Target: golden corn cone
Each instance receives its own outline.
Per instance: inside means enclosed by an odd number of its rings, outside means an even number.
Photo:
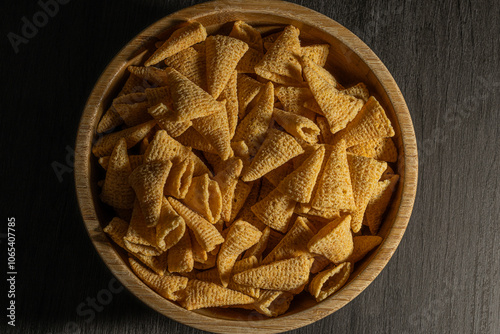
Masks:
[[[187,227],[184,233],[181,237],[179,241],[168,250],[167,259],[168,267],[168,271],[171,273],[177,272],[178,273],[188,273],[192,271],[194,266],[194,262],[193,253],[190,236]]]
[[[262,257],[262,254],[266,248],[270,237],[271,231],[270,227],[266,226],[262,231],[262,234],[258,242],[253,246],[246,251],[243,257],[244,258],[255,257],[259,263]]]
[[[238,105],[237,82],[237,71],[233,71],[233,73],[230,77],[228,81],[226,86],[219,96],[219,100],[226,100],[226,110],[229,129],[229,137],[231,140],[234,135],[238,121],[238,117],[239,109]]]
[[[178,199],[181,199],[185,197],[191,184],[194,171],[194,163],[192,159],[186,158],[182,162],[174,164],[171,169],[164,186],[164,193],[172,196]]]
[[[232,224],[218,254],[217,265],[220,275],[221,282],[224,287],[227,287],[229,283],[233,266],[239,256],[246,250],[258,242],[262,234],[258,229],[247,222],[239,220],[233,224]]]
[[[106,156],[111,154],[117,142],[122,138],[126,140],[127,145],[127,149],[131,148],[141,141],[151,130],[155,125],[157,121],[150,121],[145,123],[113,133],[108,134],[103,136],[99,138],[92,148],[92,151],[95,156],[98,157]]]
[[[374,159],[353,155],[349,153],[347,156],[349,166],[351,181],[356,209],[352,216],[352,229],[354,233],[358,232],[361,228],[363,217],[371,196],[382,174],[386,170],[387,163],[378,161]]]
[[[304,87],[282,86],[280,85],[275,88],[275,95],[283,105],[283,108],[287,111],[297,113],[307,100],[308,100],[314,97],[308,87]]]
[[[311,60],[318,65],[322,67],[325,66],[329,52],[329,49],[330,45],[328,44],[315,44],[313,45],[305,46],[301,48],[302,54],[304,56]]]
[[[113,241],[118,245],[124,249],[126,249],[123,238],[124,238],[128,230],[129,224],[129,223],[122,219],[118,217],[114,217],[110,222],[103,230],[106,234],[108,234]]]
[[[167,268],[167,254],[163,253],[157,256],[148,256],[140,254],[134,254],[129,252],[129,257],[132,256],[138,259],[141,263],[145,265],[151,270],[155,273],[160,276],[164,276],[166,272]]]
[[[166,58],[171,56],[197,43],[204,41],[207,37],[207,33],[204,26],[198,22],[191,22],[174,31],[161,47],[159,47],[149,59],[145,62],[145,66],[155,65]]]
[[[350,262],[353,264],[359,261],[365,257],[367,253],[376,247],[381,243],[383,239],[378,236],[356,236],[353,238],[354,248],[353,252],[345,262]]]
[[[294,210],[296,203],[293,199],[282,193],[277,188],[272,191],[263,199],[251,207],[252,212],[259,218],[261,222],[278,231],[283,232],[287,231],[289,222]]]
[[[129,155],[129,163],[130,161],[131,170],[133,170],[139,166],[143,164],[143,155]],[[99,158],[99,160],[98,161],[102,168],[106,170],[108,169],[110,158],[110,156],[106,156]]]
[[[116,145],[109,160],[107,173],[100,197],[102,201],[116,208],[123,209],[131,209],[134,203],[135,197],[134,191],[128,183],[128,178],[132,171],[127,151],[127,146],[125,138],[121,138]]]
[[[211,153],[216,154],[216,152],[212,145],[196,130],[192,126],[179,136],[175,138],[178,142],[185,146],[198,150]]]
[[[316,119],[316,123],[317,125],[320,129],[320,142],[326,144],[333,144],[334,142],[334,136],[331,132],[328,122],[325,117],[319,116]]]
[[[241,58],[248,49],[248,44],[238,39],[231,37],[220,35],[214,35],[208,37],[206,41],[207,87],[207,92],[217,99],[226,85]]]
[[[311,120],[305,117],[289,112],[274,108],[273,117],[279,125],[283,127],[286,131],[294,136],[312,144],[318,142],[318,137],[320,133],[319,127]]]
[[[255,73],[255,66],[260,63],[260,62],[264,56],[264,53],[253,48],[249,48],[245,54],[243,56],[238,63],[236,67],[236,71],[239,73]]]
[[[234,22],[233,27],[229,35],[229,36],[240,40],[248,44],[249,47],[254,49],[262,53],[263,51],[263,44],[261,35],[259,31],[254,28],[250,25],[240,20]]]
[[[274,91],[272,83],[268,83],[265,87],[256,106],[255,106],[237,126],[233,141],[237,141],[244,140],[248,147],[251,156],[255,155],[258,149],[264,140],[266,136],[267,131],[272,120],[273,107],[274,101]]]
[[[311,199],[314,187],[315,187],[317,178],[320,172],[325,154],[325,150],[324,146],[321,146],[294,171],[281,181],[277,188],[278,189],[292,199],[301,203],[308,203]]]
[[[260,63],[255,67],[255,71],[259,76],[272,81],[283,84],[300,82],[302,78],[302,68],[299,59],[301,55],[301,50],[299,38],[300,31],[295,26],[287,26],[283,32],[274,43],[264,56]]]
[[[167,73],[168,83],[170,88],[174,113],[172,121],[186,121],[209,115],[218,112],[225,112],[224,104],[215,100],[215,99],[201,88],[173,68],[168,68],[164,71]]]
[[[276,317],[283,314],[287,311],[294,296],[292,293],[284,291],[268,290],[261,290],[259,298],[253,305],[253,309],[260,313],[269,317]]]
[[[236,158],[234,160],[230,160],[227,164],[224,170],[221,171],[215,175],[214,179],[219,185],[222,197],[222,202],[223,204],[221,214],[221,219],[226,222],[230,221],[232,207],[232,203],[236,186],[243,167],[242,159]]]
[[[228,223],[232,223],[242,208],[245,203],[247,198],[252,190],[254,183],[246,183],[238,179],[234,192],[233,201],[232,201],[230,218]]]
[[[355,119],[347,125],[347,127],[336,135],[336,140],[345,139],[347,147],[350,147],[370,140],[387,137],[391,137],[395,135],[395,133],[390,121],[387,117],[384,110],[377,100],[372,96],[371,96],[358,114]]]
[[[347,151],[356,155],[368,157],[383,161],[390,162],[396,162],[398,154],[392,138],[380,138],[372,140],[350,147]]]
[[[128,71],[132,74],[138,77],[143,80],[146,80],[157,86],[166,86],[168,81],[165,70],[154,67],[128,66]]]
[[[194,177],[183,201],[187,206],[201,215],[210,222],[213,223],[217,222],[220,217],[222,206],[222,197],[219,186],[217,182],[209,178],[208,174],[203,174],[202,176]]]
[[[380,181],[376,184],[372,194],[365,211],[365,219],[364,224],[369,226],[371,234],[377,234],[380,226],[382,222],[382,218],[391,199],[392,195],[395,190],[396,185],[399,179],[399,175],[395,175],[390,178],[383,181]]]
[[[334,263],[340,263],[344,261],[352,254],[353,248],[353,242],[350,228],[351,226],[351,216],[347,215],[336,220],[333,220],[320,230],[312,238],[307,245],[308,249],[311,253],[322,255],[324,256]]]
[[[355,85],[345,89],[341,91],[344,93],[350,95],[363,100],[363,101],[367,102],[370,96],[368,89],[364,83],[359,83]]]
[[[231,272],[231,277],[239,273],[253,268],[258,265],[258,261],[255,255],[235,262]],[[227,287],[230,289],[244,293],[244,294],[254,298],[259,298],[260,294],[260,289],[246,286],[238,284],[232,281],[232,277]]]
[[[201,117],[193,120],[193,128],[199,132],[211,145],[220,157],[223,160],[227,160],[232,154],[230,139],[229,125],[226,110],[225,109],[207,116]]]
[[[129,257],[129,262],[134,273],[147,285],[163,297],[170,300],[175,301],[181,297],[180,292],[186,288],[189,279],[185,277],[173,275],[165,275],[161,276],[154,273],[140,264],[138,261],[131,257]]]
[[[354,212],[356,208],[354,200],[348,162],[347,157],[345,141],[343,140],[334,145],[329,147],[327,155],[327,159],[322,171],[318,179],[318,185],[311,203],[313,209],[322,210],[328,209],[331,211],[343,211]]]
[[[283,179],[294,171],[293,165],[290,161],[270,171],[266,174],[264,176],[268,181],[276,187],[279,185],[279,184]]]
[[[311,267],[311,274],[315,274],[321,271],[326,268],[326,267],[332,263],[330,260],[322,255],[317,255],[314,257],[314,261],[312,266]]]
[[[184,234],[186,228],[184,219],[180,216],[177,213],[171,206],[167,199],[163,196],[161,211],[159,221],[156,227],[156,243],[158,248],[163,251],[166,251],[177,243],[181,238]]]
[[[148,256],[157,256],[161,254],[161,250],[159,250],[156,244],[156,229],[153,227],[148,227],[140,206],[136,200],[134,207],[130,224],[126,234],[124,238],[124,242],[126,249],[135,254],[136,253]]]
[[[96,131],[99,133],[106,133],[110,132],[114,129],[123,124],[123,120],[120,116],[116,111],[112,105],[105,113],[99,122]]]
[[[310,269],[310,268],[314,259],[307,256],[301,256],[299,257],[283,260],[260,266],[243,272],[233,276],[233,281],[236,283],[257,288],[273,290],[288,291],[293,291],[308,282]]]
[[[352,271],[352,264],[348,262],[344,262],[344,263],[326,270],[317,274],[311,282],[309,286],[309,290],[311,294],[315,297],[317,302],[319,302],[325,299],[340,289],[347,281]]]
[[[196,279],[201,281],[214,283],[218,285],[221,285],[220,280],[220,276],[217,268],[215,267],[210,269],[202,271],[196,274]]]
[[[188,310],[192,310],[211,307],[218,307],[253,303],[255,299],[240,292],[228,289],[213,283],[196,280],[190,280],[185,291],[185,298],[179,301],[180,305]]]
[[[324,80],[334,87],[338,89],[342,89],[343,88],[338,82],[334,76],[327,70],[318,64],[312,61],[309,57],[305,56],[301,56],[301,63],[302,61],[303,68],[308,67],[313,70],[314,74],[319,76]]]
[[[244,74],[238,74],[237,79],[237,91],[238,99],[239,115],[239,119],[242,120],[246,116],[247,112],[250,108],[252,103],[260,93],[264,86],[263,84],[248,76]]]
[[[169,201],[176,212],[183,217],[187,225],[194,233],[197,240],[204,250],[208,252],[212,251],[217,245],[225,241],[218,230],[209,222],[177,200],[171,197],[170,196]]]
[[[134,104],[115,104],[114,109],[120,116],[123,120],[127,127],[130,127],[138,125],[148,121],[152,119],[148,112],[148,108],[149,106],[148,102],[142,102]]]
[[[281,166],[291,159],[303,153],[304,151],[294,138],[286,133],[275,129],[270,129],[265,140],[260,147],[250,165],[244,172],[242,176],[243,181],[247,182],[255,180],[263,176],[269,172]]]
[[[208,259],[208,254],[204,248],[200,245],[196,238],[193,231],[189,229],[188,230],[188,234],[189,232],[192,248],[193,254],[193,258],[196,264],[197,263],[203,263],[207,261]]]
[[[206,59],[205,50],[203,47],[202,51],[197,51],[194,47],[189,47],[186,49],[181,51],[176,54],[166,58],[165,63],[167,66],[172,67],[180,73],[186,77],[198,86],[204,90],[206,90],[207,83],[206,78]]]
[[[147,226],[152,227],[157,225],[161,210],[164,186],[172,165],[172,161],[155,161],[153,162],[145,163],[134,170],[129,177],[129,182],[136,194],[137,199],[140,205]]]

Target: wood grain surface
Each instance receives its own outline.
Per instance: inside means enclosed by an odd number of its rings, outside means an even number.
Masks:
[[[443,1],[416,2],[334,1],[296,1],[327,15],[354,32],[371,47],[388,68],[399,85],[411,112],[419,146],[419,191],[410,223],[402,242],[389,264],[369,287],[353,301],[333,315],[293,333],[500,333],[500,240],[498,218],[500,213],[498,141],[500,92],[499,58],[500,6],[497,2],[476,3]],[[15,54],[7,36],[11,32],[21,35],[24,16],[29,21],[42,8],[35,2],[11,2],[6,7],[1,25],[4,37],[1,46],[3,83],[0,119],[3,159],[0,165],[2,197],[1,264],[6,268],[6,217],[16,217],[17,309],[16,328],[7,327],[4,314],[0,327],[1,333],[197,333],[201,332],[164,317],[147,307],[118,285],[93,248],[83,226],[74,193],[72,151],[83,106],[100,73],[122,46],[147,26],[168,14],[201,1],[153,1],[125,0],[119,2],[73,1],[61,6]],[[6,296],[3,277],[1,294]]]

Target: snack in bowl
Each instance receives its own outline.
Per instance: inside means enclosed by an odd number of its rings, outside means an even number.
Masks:
[[[269,317],[285,314],[296,295],[309,293],[319,302],[334,294],[346,283],[356,263],[383,241],[377,235],[399,177],[393,172],[398,152],[391,138],[395,132],[383,108],[362,82],[346,89],[325,67],[329,50],[329,44],[312,42],[302,37],[299,29],[290,24],[281,31],[263,37],[257,29],[242,21],[236,21],[229,35],[208,35],[202,24],[193,21],[181,24],[157,49],[142,66],[128,66],[129,76],[122,89],[100,121],[97,130],[104,135],[95,143],[92,151],[106,171],[101,193],[101,200],[115,209],[115,216],[104,229],[113,241],[129,254],[130,267],[142,281],[161,296],[190,310],[214,307],[233,307],[253,310]]]

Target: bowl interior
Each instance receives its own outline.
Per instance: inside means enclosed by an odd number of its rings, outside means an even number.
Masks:
[[[224,11],[216,10],[201,12],[187,12],[177,18],[163,19],[151,26],[128,44],[112,62],[99,81],[101,85],[92,92],[96,103],[89,103],[86,108],[86,112],[91,112],[93,117],[85,128],[80,127],[80,131],[90,131],[93,142],[99,138],[96,129],[99,120],[126,79],[126,66],[133,64],[140,64],[151,54],[156,40],[166,38],[175,28],[175,23],[187,17],[198,21],[206,27],[209,34],[219,33],[228,34],[231,28],[231,21],[243,20],[257,28],[265,35],[278,31],[288,24],[292,24],[300,29],[304,38],[330,44],[330,52],[326,66],[345,87],[361,82],[366,84],[371,94],[377,98],[391,120],[396,133],[394,139],[399,155],[398,162],[393,167],[400,176],[400,180],[384,222],[378,235],[384,238],[382,245],[356,264],[355,269],[347,283],[338,294],[355,287],[357,278],[377,256],[387,242],[400,208],[402,195],[406,180],[405,145],[402,134],[398,114],[408,110],[395,110],[395,105],[387,91],[385,79],[376,74],[368,63],[362,59],[363,54],[372,54],[368,47],[344,28],[328,18],[321,16],[331,22],[328,32],[309,18],[273,11],[262,12],[257,7],[253,10],[249,9],[228,8]],[[82,157],[87,163],[87,181],[92,195],[90,199],[95,209],[95,217],[103,228],[113,217],[112,211],[99,201],[99,188],[96,183],[104,177],[104,173],[89,148],[92,143],[87,143],[87,150]],[[102,247],[113,248],[114,257],[100,254],[116,275],[116,266],[127,272],[127,277],[134,276],[129,268],[125,252],[114,245],[98,227],[87,225],[91,237],[99,252]],[[314,300],[308,293],[303,293],[294,299],[288,312],[282,318],[292,317],[304,311],[317,309],[326,302],[331,310],[311,316],[311,322],[342,307],[347,301],[338,301],[338,307],[331,302],[327,303],[333,296],[318,304]],[[194,312],[205,317],[250,322],[258,321],[271,322],[277,319],[268,319],[258,314],[244,310],[222,309],[207,309]],[[172,308],[182,309],[174,304],[158,296],[152,297],[155,293],[151,290],[146,302],[168,317]],[[389,241],[397,247],[403,233],[395,240]],[[108,76],[108,82],[102,83],[103,77],[113,71],[113,76]],[[362,283],[360,291],[369,284]],[[85,222],[88,218],[82,208]],[[158,307],[157,302],[168,303]],[[357,48],[347,46],[353,42]],[[137,284],[147,287],[137,279]],[[286,6],[302,7],[286,3]],[[402,226],[403,232],[408,219]],[[373,55],[375,62],[379,60]],[[398,89],[394,94],[400,94]],[[357,295],[359,290],[351,299]]]

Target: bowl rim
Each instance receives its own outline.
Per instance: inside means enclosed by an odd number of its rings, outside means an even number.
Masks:
[[[410,114],[404,99],[395,81],[385,66],[369,47],[350,31],[332,19],[311,9],[299,5],[278,0],[266,0],[265,5],[259,0],[216,0],[185,8],[164,17],[142,31],[123,47],[107,66],[97,81],[85,105],[78,129],[75,148],[75,184],[78,202],[86,229],[97,252],[114,276],[137,298],[158,312],[174,320],[195,328],[220,333],[246,333],[250,328],[257,333],[276,333],[305,326],[334,313],[357,296],[374,280],[387,264],[401,241],[410,218],[416,194],[418,173],[418,160],[416,139]],[[306,23],[333,36],[359,56],[367,65],[378,79],[393,107],[400,127],[404,153],[403,159],[405,174],[402,187],[400,204],[392,227],[372,259],[349,284],[332,296],[318,304],[299,312],[261,321],[251,321],[250,316],[240,321],[216,318],[186,310],[172,303],[165,303],[165,299],[149,288],[132,273],[117,252],[102,230],[96,211],[89,178],[91,166],[90,160],[92,139],[94,135],[93,125],[97,122],[97,110],[111,84],[115,75],[120,69],[129,64],[130,57],[150,42],[142,36],[156,36],[176,22],[217,13],[222,14],[236,11],[250,11],[284,17]]]

